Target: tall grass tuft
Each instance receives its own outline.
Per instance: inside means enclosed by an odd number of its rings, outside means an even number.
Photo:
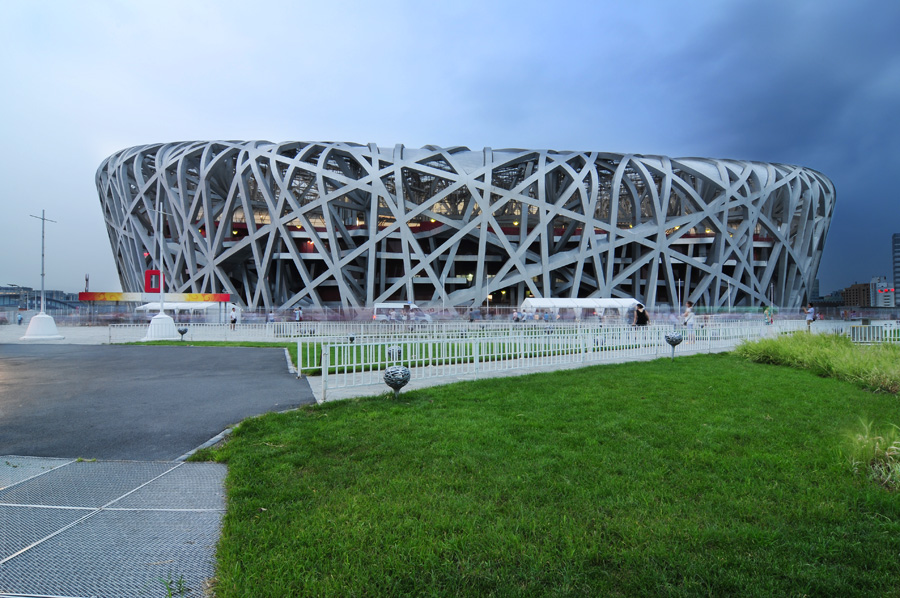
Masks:
[[[811,370],[819,376],[841,379],[870,390],[896,394],[900,389],[900,347],[890,344],[867,346],[854,345],[848,338],[838,335],[798,333],[791,335],[742,343],[736,350],[737,354],[754,362],[780,365]]]
[[[873,422],[861,419],[862,431],[851,435],[849,447],[844,451],[854,475],[865,475],[868,479],[878,483],[891,490],[900,489],[900,428],[893,424],[884,430],[878,431],[873,430]]]

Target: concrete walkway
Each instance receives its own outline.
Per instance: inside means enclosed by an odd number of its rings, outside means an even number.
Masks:
[[[26,341],[20,340],[27,332],[27,326],[24,322],[22,325],[11,324],[5,325],[0,325],[0,344],[84,344],[92,345],[109,343],[109,328],[105,326],[84,326],[68,327],[58,326],[58,332],[65,338],[57,341],[42,341],[38,343],[34,341]]]

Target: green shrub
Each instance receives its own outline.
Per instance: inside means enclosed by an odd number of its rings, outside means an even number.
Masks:
[[[734,351],[739,355],[754,362],[808,369],[820,376],[831,377],[851,382],[866,389],[896,394],[900,389],[900,347],[890,344],[867,346],[854,345],[848,338],[838,335],[812,334],[802,332],[776,338],[744,342]]]

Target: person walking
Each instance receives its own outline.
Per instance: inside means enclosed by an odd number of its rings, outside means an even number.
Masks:
[[[230,329],[235,331],[235,327],[237,319],[237,315],[234,307],[232,307],[230,314]]]
[[[812,303],[808,303],[806,313],[806,323],[808,332],[811,331],[811,325],[814,320],[816,316],[815,312],[815,308],[813,307]]]
[[[688,330],[692,330],[694,326],[694,314],[692,310],[694,303],[689,300],[686,304],[686,308],[682,316],[683,320],[683,324]]]
[[[21,313],[18,313],[17,316],[17,321],[18,325],[21,325],[23,320],[23,317]]]
[[[633,324],[635,326],[639,326],[644,327],[650,325],[650,320],[649,316],[644,307],[643,304],[638,303],[636,307]]]

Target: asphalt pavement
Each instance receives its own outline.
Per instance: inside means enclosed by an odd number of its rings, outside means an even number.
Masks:
[[[307,381],[289,373],[283,349],[53,344],[0,344],[0,455],[25,455],[39,457],[134,460],[175,460],[248,417],[274,411],[282,411],[315,401]]]

